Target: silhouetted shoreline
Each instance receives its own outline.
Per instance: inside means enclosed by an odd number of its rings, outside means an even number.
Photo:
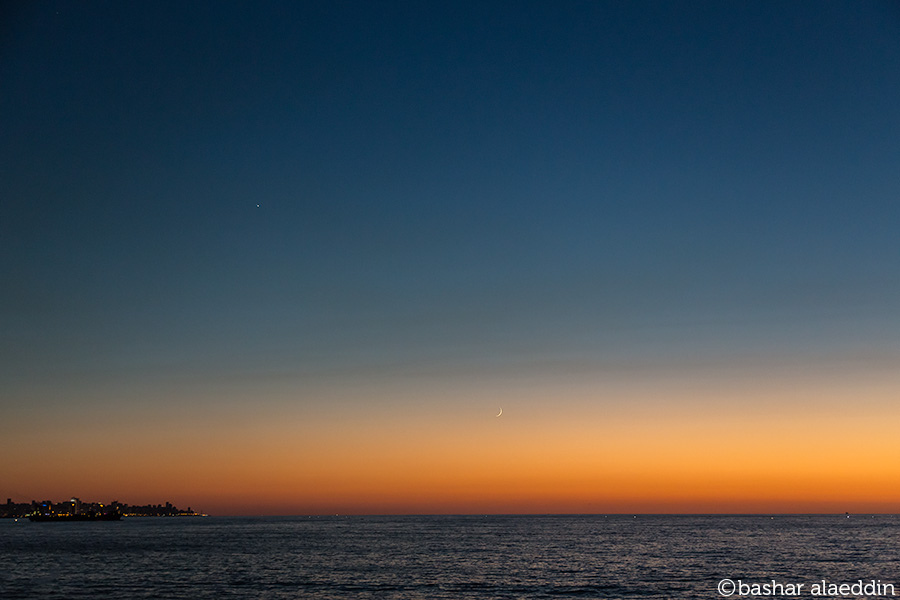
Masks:
[[[0,505],[0,518],[25,518],[38,517],[31,520],[69,520],[73,521],[84,520],[116,520],[122,517],[163,517],[204,516],[199,512],[195,512],[191,507],[180,509],[168,502],[164,504],[131,505],[114,500],[108,504],[97,502],[84,502],[74,497],[67,501],[54,502],[49,500],[39,502],[34,500],[27,503],[14,503],[9,497],[5,504]]]

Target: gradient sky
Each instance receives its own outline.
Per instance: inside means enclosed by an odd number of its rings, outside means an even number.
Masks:
[[[900,506],[900,12],[890,2],[168,2],[88,2],[28,2],[0,16],[0,495],[16,500],[80,498],[138,503],[171,501],[217,514],[556,512],[898,512]]]

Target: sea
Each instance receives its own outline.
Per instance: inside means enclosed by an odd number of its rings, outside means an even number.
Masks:
[[[889,515],[783,515],[721,516],[621,515],[467,516],[206,517],[126,518],[119,522],[32,523],[26,520],[0,519],[0,599],[185,599],[543,599],[586,598],[609,599],[820,598],[876,598],[900,596],[900,517]]]

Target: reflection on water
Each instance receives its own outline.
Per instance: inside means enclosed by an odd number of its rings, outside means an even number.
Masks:
[[[717,598],[716,585],[722,578],[790,583],[871,581],[900,584],[900,518],[889,516],[776,516],[458,516],[127,519],[117,523],[35,523],[0,520],[0,597],[5,599],[142,598],[202,599],[237,598],[405,598]]]

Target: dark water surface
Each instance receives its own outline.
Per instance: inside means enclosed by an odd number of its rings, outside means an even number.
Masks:
[[[804,584],[800,598],[835,597],[812,594],[809,586],[824,579],[829,583],[880,582],[896,586],[895,596],[900,596],[900,516],[628,516],[477,516],[186,518],[127,518],[120,522],[52,523],[0,520],[0,599],[159,598],[183,599],[284,598],[442,599],[447,598],[722,598],[716,587],[721,579],[757,583]],[[891,597],[889,588],[885,593],[836,597]]]

